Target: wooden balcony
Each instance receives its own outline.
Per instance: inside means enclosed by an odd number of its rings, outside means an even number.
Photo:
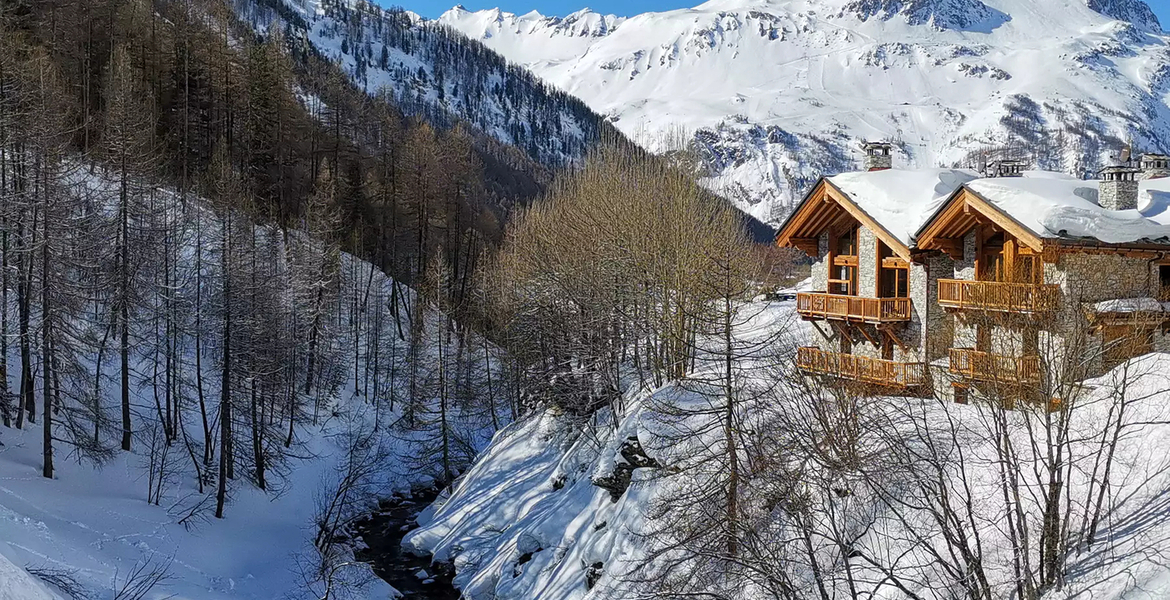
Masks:
[[[912,306],[910,298],[873,298],[821,293],[800,293],[797,297],[797,311],[804,319],[833,319],[878,324],[902,322],[911,320]]]
[[[1036,284],[957,280],[939,280],[939,303],[946,308],[1027,313],[1040,313],[1055,310],[1059,302],[1060,294],[1060,286],[1053,284]]]
[[[901,389],[916,388],[927,384],[926,365],[919,363],[902,363],[859,356],[829,352],[813,347],[803,347],[798,350],[797,363],[799,368],[805,372],[832,376],[873,385]]]
[[[1040,379],[1040,362],[1038,356],[1013,357],[1000,355],[969,349],[952,348],[949,352],[949,369],[951,373],[974,381],[1008,383],[1037,383]]]

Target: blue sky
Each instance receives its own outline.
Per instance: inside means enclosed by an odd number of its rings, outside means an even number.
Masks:
[[[665,10],[693,6],[699,4],[704,0],[394,0],[375,0],[385,5],[399,5],[430,18],[436,17],[454,5],[460,3],[470,10],[475,10],[499,7],[508,12],[525,13],[534,9],[546,15],[566,15],[586,6],[598,12],[615,14],[627,16],[644,12]],[[1147,0],[1148,4],[1155,10],[1164,28],[1170,28],[1170,0]]]

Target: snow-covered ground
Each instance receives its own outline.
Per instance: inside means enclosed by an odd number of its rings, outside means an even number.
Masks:
[[[81,458],[64,440],[57,441],[55,478],[42,478],[42,418],[20,430],[0,426],[0,600],[66,599],[68,590],[44,582],[61,582],[90,598],[109,598],[137,572],[165,571],[165,575],[146,600],[292,599],[306,597],[316,531],[314,515],[340,477],[351,435],[379,428],[374,436],[389,452],[383,464],[362,481],[373,498],[432,484],[442,469],[419,463],[416,443],[430,433],[424,426],[396,427],[403,411],[404,379],[391,386],[389,365],[398,364],[396,378],[406,377],[405,351],[415,331],[425,332],[419,349],[420,381],[430,381],[440,331],[446,331],[446,317],[427,304],[420,328],[406,325],[391,349],[388,334],[370,396],[355,392],[352,323],[368,321],[364,316],[349,319],[354,302],[343,291],[369,283],[382,293],[371,302],[372,310],[385,311],[380,327],[393,328],[389,305],[393,281],[369,263],[341,253],[339,317],[318,349],[323,362],[330,353],[340,362],[338,387],[322,399],[315,418],[313,397],[304,397],[291,449],[269,467],[267,492],[256,488],[241,459],[229,490],[224,519],[214,519],[214,485],[199,494],[191,460],[202,448],[189,449],[180,437],[158,463],[168,464],[163,495],[157,505],[148,503],[149,439],[157,403],[150,386],[149,352],[132,349],[132,407],[135,431],[134,452],[115,452],[113,460],[99,466]],[[183,420],[193,444],[202,442],[198,408],[194,406],[192,341],[186,337],[178,344],[184,376]],[[485,447],[491,436],[493,419],[481,410],[473,416],[453,407],[449,422],[472,451]],[[213,211],[194,203],[186,219],[202,219],[205,258],[218,251],[219,223]],[[365,564],[352,565],[364,587],[348,591],[365,598],[383,600],[393,597],[393,589],[375,578]],[[80,169],[71,176],[79,194],[110,194],[114,183]],[[216,411],[219,393],[215,355],[207,349],[203,364],[210,407]],[[179,270],[191,269],[196,237],[182,235]],[[110,415],[117,411],[119,388],[115,383],[105,383],[101,402]],[[430,383],[420,383],[417,410],[425,414],[432,402]],[[409,288],[402,286],[403,319],[419,299]],[[117,361],[106,357],[103,380],[117,382]],[[218,294],[215,283],[205,272],[204,295]],[[469,333],[466,340],[484,353],[484,341]],[[283,239],[270,228],[259,226],[257,235]],[[369,350],[363,345],[359,363],[369,368]],[[10,389],[19,386],[19,369],[10,372]],[[500,423],[510,418],[501,405],[498,414]],[[203,341],[205,350],[215,342],[210,335]],[[455,333],[447,343],[455,344],[462,334]],[[20,364],[15,353],[8,364]],[[368,344],[369,328],[361,338]]]
[[[663,524],[652,522],[655,504],[679,481],[663,468],[635,468],[631,486],[616,501],[593,481],[612,474],[630,437],[665,467],[677,466],[695,446],[663,434],[671,421],[658,408],[706,402],[684,381],[630,393],[629,409],[614,428],[607,414],[589,421],[547,409],[501,431],[449,497],[442,498],[419,519],[424,524],[404,541],[419,552],[433,552],[439,560],[451,560],[458,570],[456,581],[470,600],[594,600],[639,597],[629,587],[628,574],[645,559],[649,534]],[[1145,355],[1088,384],[1067,429],[1066,479],[1060,497],[1068,504],[1066,525],[1076,533],[1102,481],[1110,482],[1103,494],[1102,518],[1091,548],[1070,553],[1066,578],[1046,598],[1159,599],[1170,595],[1170,354]],[[1036,508],[1042,504],[1044,429],[1037,430],[1044,411],[1026,413],[994,409],[986,405],[945,404],[929,398],[872,399],[864,408],[887,419],[885,431],[874,434],[874,445],[863,449],[880,455],[869,459],[887,465],[902,464],[888,454],[932,451],[949,455],[945,474],[933,473],[954,497],[957,527],[979,535],[974,544],[994,597],[1013,597],[1009,514],[1027,524],[1033,537],[1042,530]],[[927,545],[945,556],[947,547],[925,505],[899,504],[916,496],[889,496],[890,490],[911,490],[932,473],[883,471],[886,482],[867,481],[874,473],[831,474],[831,482],[819,496],[815,483],[806,484],[815,506],[818,501],[842,511],[838,525],[861,532],[852,547],[858,556],[893,562],[903,586],[897,590],[886,573],[859,559],[850,566],[864,596],[946,598],[959,593],[947,574],[934,567]],[[995,431],[1006,432],[1021,467],[1021,513],[1004,512],[1001,448],[995,441]],[[813,539],[825,570],[822,575],[841,597],[849,597],[833,545],[827,537],[831,518],[814,511]],[[791,303],[771,303],[745,324],[739,339],[766,339],[788,326]],[[1119,431],[1110,470],[1103,474],[1102,440]],[[816,473],[815,460],[800,455],[779,456],[773,470],[789,462],[805,461],[800,472]],[[764,403],[753,416],[765,424],[780,405]],[[738,597],[750,599],[769,597],[747,585]],[[880,446],[905,434],[910,446]],[[811,578],[794,582],[814,597]],[[755,483],[744,483],[745,498],[760,491]],[[764,519],[782,537],[787,526]],[[774,398],[798,398],[782,390]],[[664,519],[681,518],[678,512],[666,512]],[[801,577],[796,566],[786,575]]]
[[[1170,109],[1166,102],[1170,55],[1168,40],[1149,8],[1137,0],[954,0],[896,1],[822,0],[712,0],[694,7],[622,18],[583,10],[561,17],[454,8],[437,19],[528,68],[553,85],[579,97],[628,135],[654,149],[660,147],[662,135],[679,129],[693,133],[709,168],[709,185],[764,222],[775,224],[818,176],[855,169],[861,160],[860,139],[885,139],[897,144],[896,166],[907,168],[971,166],[983,150],[1008,145],[1019,157],[1036,161],[1035,167],[1084,175],[1130,139],[1142,148],[1170,149]]]
[[[190,530],[180,523],[182,506],[171,507],[197,491],[189,480],[160,506],[147,504],[144,460],[138,455],[124,455],[99,470],[71,461],[60,461],[56,479],[48,480],[40,475],[40,432],[35,426],[23,432],[4,430],[0,452],[0,576],[0,600],[31,600],[27,595],[5,589],[4,561],[27,568],[66,572],[98,597],[105,597],[137,567],[148,563],[169,568],[169,578],[157,587],[158,598],[172,594],[179,599],[266,599],[296,596],[303,581],[297,562],[308,555],[315,533],[312,520],[321,483],[327,480],[341,452],[325,435],[340,428],[340,422],[320,428],[306,448],[315,458],[296,463],[281,494],[273,495],[242,485],[233,494],[224,520],[197,521]],[[389,587],[372,580],[368,598],[388,599]]]

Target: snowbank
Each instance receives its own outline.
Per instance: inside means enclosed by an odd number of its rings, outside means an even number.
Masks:
[[[611,433],[607,414],[591,424],[548,410],[500,432],[473,469],[405,542],[419,552],[434,552],[439,560],[452,560],[458,571],[456,583],[470,600],[587,600],[622,597],[623,573],[646,557],[646,528],[654,501],[670,478],[654,476],[654,469],[636,469],[632,484],[616,501],[592,482],[609,475],[620,461],[621,443],[633,437],[665,465],[677,465],[681,448],[663,444],[667,419],[649,409],[656,401],[689,402],[688,391],[673,383],[641,396]],[[1098,600],[1168,597],[1170,585],[1161,557],[1170,554],[1170,508],[1165,504],[1170,488],[1170,355],[1156,354],[1136,359],[1091,382],[1072,423],[1068,459],[1076,465],[1067,484],[1074,511],[1078,500],[1091,495],[1095,446],[1114,419],[1124,418],[1126,425],[1116,447],[1107,512],[1092,552],[1075,553],[1069,558],[1068,579],[1053,597],[1087,596]],[[1009,595],[1013,553],[1004,529],[1000,501],[1000,466],[986,406],[943,404],[927,399],[891,398],[872,405],[876,409],[916,415],[945,447],[948,440],[963,440],[965,472],[950,491],[973,501],[966,505],[980,533],[980,558],[992,587]],[[915,539],[943,544],[928,513],[902,512],[905,522],[890,514],[860,480],[841,484],[852,506],[876,524],[856,541],[856,548],[870,557],[898,556],[904,584],[921,598],[950,597],[943,572],[930,568],[931,557],[920,548],[899,546]],[[1025,495],[1040,494],[1040,450],[1027,442],[1028,431],[1020,413],[1008,413],[1009,432],[1018,441]],[[880,571],[856,560],[853,573],[874,597],[905,598]],[[1122,395],[1128,402],[1123,417],[1116,411]],[[766,597],[745,588],[744,600]],[[1030,524],[1040,517],[1025,507]],[[847,502],[830,494],[829,502]]]
[[[1170,239],[1170,213],[1163,210],[1151,210],[1152,194],[1165,184],[1156,180],[1140,183],[1140,195],[1146,198],[1144,210],[1137,209],[1118,211],[1108,210],[1097,204],[1099,195],[1099,182],[1063,177],[1052,177],[1042,173],[1029,173],[1024,177],[1015,177],[980,179],[967,184],[969,188],[1036,235],[1043,238],[1089,238],[1108,243],[1120,243],[1144,241],[1164,241]]]
[[[612,463],[614,441],[637,434],[638,418],[627,418],[617,433],[597,440],[572,420],[546,411],[501,431],[474,467],[420,529],[409,534],[403,544],[421,553],[434,553],[437,560],[453,561],[457,571],[455,583],[469,599],[515,600],[584,598],[588,592],[584,583],[587,570],[600,562],[603,569],[637,555],[637,548],[628,534],[637,528],[645,498],[635,485],[615,503],[608,492],[590,482],[600,466]]]
[[[1130,298],[1126,299],[1115,299],[1103,301],[1090,305],[1092,311],[1096,313],[1122,313],[1145,312],[1162,312],[1166,309],[1163,303],[1153,298]]]
[[[16,566],[6,559],[4,549],[5,544],[0,544],[0,600],[58,600],[57,596],[49,592],[42,584],[23,569]]]

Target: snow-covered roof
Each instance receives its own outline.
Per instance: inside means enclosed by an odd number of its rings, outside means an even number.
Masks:
[[[1165,312],[1167,309],[1167,305],[1154,298],[1145,297],[1139,298],[1113,299],[1100,302],[1089,305],[1088,308],[1095,313],[1123,313],[1152,312],[1156,313]]]
[[[912,245],[912,237],[922,223],[961,185],[977,179],[978,175],[975,171],[959,169],[925,169],[913,170],[889,169],[878,171],[845,173],[827,178],[830,183],[844,193],[860,208],[891,234],[900,240],[908,247]]]
[[[1170,243],[1170,179],[1157,179],[1140,182],[1137,210],[1113,211],[1098,206],[1099,181],[1082,180],[1058,173],[1031,171],[1023,177],[977,179],[966,183],[968,188],[1039,237],[1078,240],[1089,239],[1111,244],[1138,243]]]

